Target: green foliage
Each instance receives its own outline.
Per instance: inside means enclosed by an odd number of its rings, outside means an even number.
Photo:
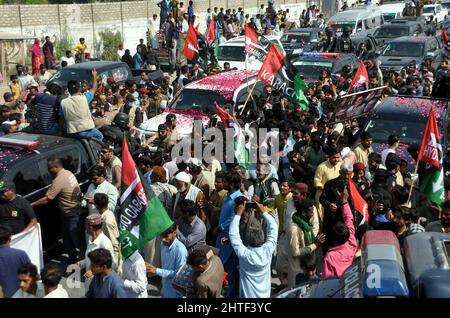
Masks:
[[[61,31],[62,29],[61,33],[57,39],[56,38],[55,48],[57,59],[61,59],[64,55],[65,57],[65,52],[68,50],[72,50],[74,45],[74,42],[72,37],[67,26],[68,25],[63,25]]]
[[[103,47],[101,55],[101,59],[104,60],[111,61],[115,61],[117,57],[117,52],[119,45],[122,41],[122,36],[120,32],[118,31],[114,33],[113,31],[105,29],[100,32],[99,31],[99,36],[100,36]]]
[[[21,1],[15,0],[0,0],[0,4],[48,4],[48,0],[19,0]]]

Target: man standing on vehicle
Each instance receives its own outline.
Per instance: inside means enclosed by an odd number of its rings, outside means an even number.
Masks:
[[[324,52],[331,53],[335,52],[336,46],[336,38],[334,34],[333,30],[331,27],[327,27],[325,30],[325,32],[327,39],[325,43],[324,50]]]
[[[67,87],[71,96],[62,100],[61,103],[61,115],[60,119],[64,121],[66,126],[66,130],[69,135],[80,138],[94,138],[103,141],[103,134],[95,128],[95,123],[94,123],[89,105],[92,100],[97,89],[97,72],[94,68],[92,71],[93,85],[91,89],[83,94],[81,91],[80,82],[73,80],[69,80]]]
[[[87,211],[82,206],[82,195],[79,184],[73,173],[63,168],[61,160],[56,158],[52,158],[48,160],[48,170],[54,177],[52,183],[45,196],[30,204],[33,206],[42,206],[56,199],[59,207],[63,215],[63,241],[66,250],[69,256],[68,264],[72,264],[76,263],[78,259],[77,254],[77,248],[81,257],[85,256],[86,242],[84,231],[85,216]]]
[[[37,219],[33,209],[30,204],[25,198],[16,195],[16,192],[14,184],[6,184],[2,181],[0,184],[0,224],[7,226],[12,229],[12,235],[24,232],[34,227],[37,223]]]
[[[353,53],[354,51],[354,47],[351,39],[350,36],[352,32],[351,28],[346,26],[343,32],[343,33],[339,39],[338,44],[339,51],[343,53]]]

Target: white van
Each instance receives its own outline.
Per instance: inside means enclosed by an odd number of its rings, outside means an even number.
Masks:
[[[361,6],[351,9],[344,11],[339,12],[332,17],[327,21],[327,26],[331,27],[338,36],[342,33],[343,29],[348,26],[352,28],[353,34],[358,33],[362,31],[367,31],[375,28],[383,24],[384,21],[382,12],[377,5],[370,5],[368,6]]]
[[[220,44],[220,51],[218,59],[219,66],[223,68],[224,63],[227,62],[229,63],[231,68],[236,68],[239,70],[258,70],[262,67],[262,62],[252,56],[247,58],[247,65],[246,65],[245,42],[245,36],[239,36],[229,40],[224,43]],[[281,36],[266,36],[265,38],[270,41],[277,41],[280,47],[282,47],[280,40]]]
[[[405,3],[401,2],[399,3],[390,3],[379,6],[379,8],[383,14],[384,22],[389,22],[389,21],[394,19],[401,18],[402,16],[403,11],[405,7]]]

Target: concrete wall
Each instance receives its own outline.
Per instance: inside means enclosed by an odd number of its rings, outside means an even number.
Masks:
[[[123,34],[125,47],[134,52],[140,38],[145,38],[147,29],[147,20],[154,14],[160,14],[159,9],[156,4],[160,0],[151,0],[147,1],[137,1],[87,4],[55,5],[0,5],[0,30],[10,33],[31,35],[36,37],[55,36],[57,40],[63,27],[67,25],[75,45],[80,37],[84,37],[88,46],[88,50],[96,56],[100,48],[98,32],[107,29],[114,31],[119,31]],[[206,23],[205,14],[207,8],[219,7],[234,9],[243,8],[246,13],[255,14],[261,3],[267,5],[267,0],[196,0],[193,5],[200,24],[200,32],[206,30]],[[298,9],[294,5],[294,9],[299,10],[305,8],[307,0],[277,0],[275,5],[277,9],[279,5],[290,4],[298,4]]]

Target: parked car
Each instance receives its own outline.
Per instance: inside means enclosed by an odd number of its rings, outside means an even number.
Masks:
[[[301,28],[299,29],[293,29],[286,32],[281,38],[281,42],[286,53],[286,57],[289,59],[298,56],[305,51],[310,51],[314,50],[315,45],[319,43],[319,32],[324,30],[320,28]]]
[[[343,11],[337,13],[333,16],[326,22],[327,26],[331,27],[338,36],[342,33],[344,28],[349,26],[352,30],[352,33],[358,33],[362,31],[367,31],[375,28],[383,24],[384,20],[382,11],[381,11],[376,4],[368,6],[361,6],[356,8]]]
[[[300,74],[304,77],[304,81],[308,83],[316,81],[319,77],[321,71],[325,70],[329,71],[333,75],[337,75],[341,73],[344,66],[349,66],[352,71],[358,68],[359,64],[359,61],[354,54],[340,53],[327,53],[305,52],[298,58],[294,60],[292,64]]]
[[[424,35],[424,31],[420,24],[416,22],[400,19],[398,20],[393,20],[389,23],[385,23],[374,31],[373,35],[380,44],[384,44],[384,43],[393,39],[398,38],[404,36],[409,36]]]
[[[90,181],[87,170],[98,161],[102,143],[94,139],[77,139],[46,135],[19,132],[0,137],[0,180],[15,184],[17,193],[32,202],[44,196],[52,182],[52,177],[47,169],[47,159],[56,157],[61,160],[65,169],[70,170],[76,177],[81,187],[82,192],[86,191]],[[34,209],[41,227],[44,252],[44,257],[49,260],[62,246],[59,241],[62,236],[62,228],[59,209],[55,200],[48,204]]]
[[[248,95],[247,85],[252,86],[257,80],[257,71],[228,71],[204,78],[186,85],[183,89],[179,91],[173,99],[168,107],[163,113],[156,116],[143,123],[137,130],[142,140],[156,133],[159,125],[165,122],[166,115],[170,113],[175,113],[177,117],[178,140],[190,135],[193,128],[194,117],[200,117],[203,122],[203,126],[207,127],[209,120],[208,113],[217,113],[216,103],[223,108],[226,101],[232,101],[233,105],[229,112],[233,114],[237,105],[244,103]],[[253,95],[259,96],[262,92],[264,86],[263,82],[258,81],[253,91]]]
[[[450,1],[448,0],[443,0],[441,4],[444,10],[447,10],[447,16],[450,12]]]
[[[380,62],[380,68],[383,70],[400,70],[404,67],[408,66],[411,62],[415,63],[417,68],[419,68],[421,63],[426,59],[431,59],[433,67],[436,69],[440,64],[443,58],[442,53],[442,44],[437,37],[421,36],[404,36],[387,42],[385,47],[378,58]]]
[[[394,3],[387,3],[379,6],[379,7],[382,12],[384,20],[384,22],[388,22],[394,19],[396,19],[402,17],[402,14],[405,7],[405,3],[403,2],[396,2]]]
[[[80,82],[86,81],[92,86],[92,70],[95,69],[102,80],[105,84],[109,77],[113,79],[119,84],[133,80],[139,83],[141,72],[144,72],[148,73],[150,79],[157,82],[163,77],[163,73],[160,71],[134,70],[130,69],[128,65],[122,62],[100,61],[91,61],[71,65],[60,69],[46,82],[48,87],[51,83],[55,83],[62,87],[67,87],[68,80],[76,80]]]
[[[424,6],[423,9],[423,16],[428,19],[434,18],[433,19],[437,20],[438,28],[439,26],[440,28],[446,19],[448,14],[448,10],[443,8],[441,4],[435,3],[437,4],[429,4]]]
[[[253,56],[249,56],[245,54],[245,36],[239,36],[229,40],[224,43],[220,44],[220,52],[218,58],[218,63],[222,68],[225,61],[229,63],[231,68],[235,68],[238,70],[259,70],[263,62]],[[281,47],[280,36],[268,36],[266,37],[261,37],[261,41],[263,46],[268,50],[269,49],[270,41],[275,41]]]
[[[438,121],[438,127],[443,130],[449,125],[448,100],[434,98],[403,96],[387,97],[371,111],[367,116],[360,119],[360,123],[361,131],[367,131],[373,136],[373,150],[379,153],[387,147],[387,139],[390,134],[397,134],[400,138],[400,146],[397,150],[397,153],[400,157],[408,162],[410,171],[414,170],[415,165],[415,161],[408,151],[408,147],[419,147],[422,139],[422,133],[425,127],[429,112],[432,106],[434,107]],[[441,134],[444,136],[443,143],[445,146],[448,142],[447,133],[441,130]]]

